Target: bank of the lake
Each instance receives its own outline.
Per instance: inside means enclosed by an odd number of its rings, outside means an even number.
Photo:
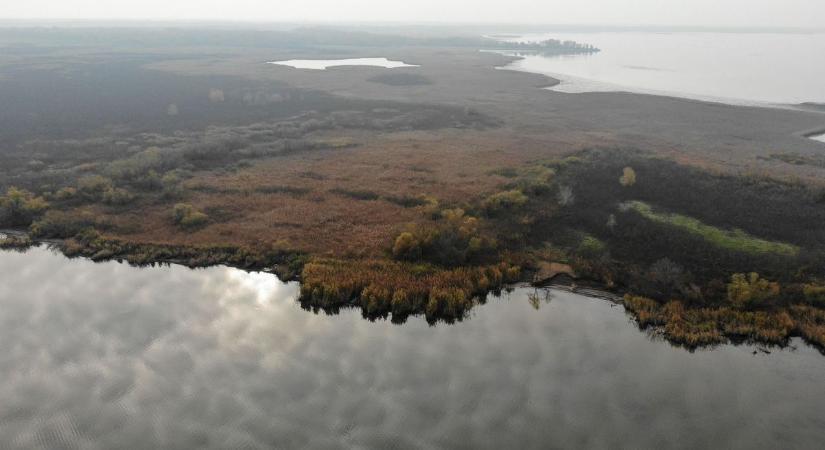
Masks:
[[[580,55],[547,56],[525,53],[507,68],[552,76],[562,81],[550,89],[568,93],[625,91],[629,92],[680,97],[698,100],[750,106],[782,106],[825,101],[825,92],[820,81],[825,74],[825,65],[809,57],[825,51],[825,35],[817,33],[653,32],[594,32],[588,33],[552,32],[510,36],[500,39],[510,42],[532,42],[552,38],[589,43],[601,48],[602,52]]]

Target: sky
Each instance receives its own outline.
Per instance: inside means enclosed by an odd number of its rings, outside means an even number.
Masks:
[[[137,20],[202,20],[276,22],[296,21],[397,22],[497,23],[603,25],[625,25],[718,26],[745,27],[767,26],[780,27],[821,27],[825,16],[825,0],[483,0],[210,0],[4,0],[0,13],[1,19],[114,19]]]

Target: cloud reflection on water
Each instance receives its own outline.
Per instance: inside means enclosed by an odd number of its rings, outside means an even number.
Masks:
[[[771,447],[778,444],[802,447],[822,441],[825,420],[821,407],[825,387],[820,381],[825,358],[807,347],[754,357],[749,347],[728,347],[692,354],[649,339],[630,324],[619,306],[559,291],[535,312],[523,288],[474,310],[472,319],[453,326],[428,326],[423,319],[412,319],[403,325],[363,320],[357,311],[345,311],[335,317],[304,312],[297,303],[298,285],[281,283],[273,276],[219,267],[194,271],[178,266],[138,269],[121,264],[70,260],[40,248],[24,254],[0,252],[0,343],[0,441],[13,447],[140,448],[278,448],[587,447]]]

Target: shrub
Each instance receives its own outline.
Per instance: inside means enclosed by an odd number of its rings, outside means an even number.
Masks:
[[[473,260],[479,260],[491,255],[495,250],[496,242],[479,234],[479,219],[465,214],[464,210],[457,208],[440,211],[440,215],[442,220],[431,225],[414,227],[399,234],[395,239],[392,251],[394,257],[399,260],[410,261],[425,261],[445,266],[458,266]]]
[[[393,256],[397,259],[411,261],[418,260],[421,256],[421,249],[418,241],[415,235],[410,232],[402,232],[396,239],[392,250]]]
[[[49,205],[42,197],[36,196],[31,192],[13,187],[10,187],[4,196],[0,197],[0,224],[13,227],[26,226],[48,209]]]
[[[807,301],[812,304],[816,306],[825,306],[825,285],[814,284],[813,283],[809,284],[805,284],[803,288],[803,293]]]
[[[75,213],[53,210],[49,210],[41,219],[34,222],[30,228],[30,232],[33,236],[41,238],[66,238],[73,237],[87,228],[106,228],[110,226],[104,219],[95,216],[88,212]]]
[[[509,178],[516,179],[508,185],[513,189],[517,189],[527,195],[533,195],[538,196],[550,191],[552,185],[552,181],[556,173],[555,170],[544,166],[539,165],[537,166],[528,166],[517,169],[513,168],[507,168],[492,172],[495,174]]]
[[[195,228],[205,225],[208,221],[208,216],[205,214],[195,209],[191,204],[179,203],[174,206],[173,213],[173,220],[179,227],[188,229]]]
[[[163,187],[162,177],[154,170],[150,170],[144,174],[133,179],[130,184],[135,187],[142,190],[147,191],[152,191],[157,190]]]
[[[495,214],[503,211],[516,209],[527,203],[528,199],[520,190],[511,190],[493,194],[487,198],[482,202],[482,206],[488,214]]]
[[[179,170],[174,170],[165,173],[161,179],[162,191],[162,197],[169,199],[178,198],[183,194],[183,190],[181,186],[183,179],[191,175],[187,172]]]
[[[597,238],[592,236],[585,236],[581,241],[578,248],[578,253],[582,256],[589,258],[595,258],[604,255],[607,251],[607,247],[605,243]]]
[[[129,203],[134,199],[134,195],[127,191],[123,189],[119,188],[110,188],[103,192],[102,199],[103,202],[109,205],[125,205]]]
[[[58,190],[55,194],[55,199],[62,201],[67,201],[73,199],[77,196],[77,189],[73,187],[65,187]]]
[[[85,199],[92,201],[97,201],[102,199],[103,193],[114,187],[111,179],[98,175],[89,175],[83,177],[78,180],[77,190]]]
[[[35,245],[35,243],[27,236],[6,236],[4,237],[0,236],[0,249],[7,250],[25,250]]]
[[[768,302],[776,298],[779,294],[780,288],[778,283],[762,279],[754,271],[746,275],[741,273],[732,275],[731,280],[727,287],[727,299],[734,307],[746,309],[764,305]]]
[[[622,186],[628,187],[633,186],[636,182],[636,173],[633,168],[629,167],[625,167],[623,170],[623,174],[620,178],[619,181]]]

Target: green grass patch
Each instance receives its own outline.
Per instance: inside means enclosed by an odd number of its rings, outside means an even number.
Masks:
[[[685,215],[654,212],[649,204],[639,201],[632,201],[622,204],[635,211],[647,219],[656,222],[672,226],[696,235],[700,236],[707,241],[721,248],[747,253],[767,253],[794,256],[798,254],[799,247],[786,243],[770,241],[755,237],[740,229],[726,230],[705,224],[694,218]]]

